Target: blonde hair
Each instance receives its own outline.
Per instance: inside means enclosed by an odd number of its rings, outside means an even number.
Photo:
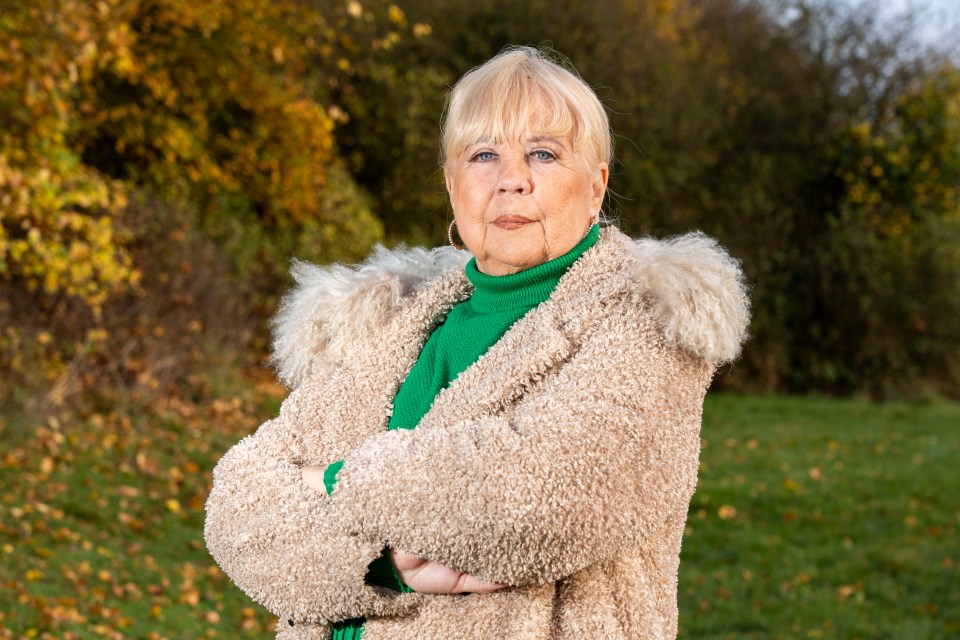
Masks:
[[[441,167],[460,155],[468,146],[482,139],[489,139],[494,142],[521,139],[528,124],[535,119],[544,126],[544,134],[561,137],[571,135],[576,153],[585,153],[598,163],[612,164],[613,144],[607,112],[593,90],[558,56],[530,47],[513,46],[506,49],[490,60],[466,73],[454,86],[448,96],[441,136]]]

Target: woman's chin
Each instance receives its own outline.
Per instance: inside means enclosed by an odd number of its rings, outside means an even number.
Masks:
[[[498,252],[498,254],[488,254],[484,260],[477,260],[478,270],[487,275],[498,276],[513,274],[536,266],[546,261],[543,254],[538,254],[526,252]]]

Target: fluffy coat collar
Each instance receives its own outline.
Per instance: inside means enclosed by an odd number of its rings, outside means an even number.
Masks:
[[[296,260],[291,270],[297,286],[284,298],[273,324],[274,337],[272,361],[282,382],[292,389],[316,373],[337,365],[349,352],[351,344],[372,339],[417,293],[436,285],[448,289],[451,305],[469,296],[471,286],[462,271],[471,254],[448,247],[426,250],[421,248],[389,250],[378,245],[372,256],[355,268],[338,264],[324,267]],[[598,297],[609,287],[628,286],[649,300],[666,339],[713,366],[734,360],[739,354],[749,324],[749,300],[739,261],[730,256],[714,239],[698,232],[663,240],[648,238],[632,240],[612,227],[601,231],[600,241],[571,268],[584,272],[576,279],[563,278],[550,300],[584,294],[582,282],[590,282],[588,294]],[[587,259],[593,254],[607,254],[610,259]]]

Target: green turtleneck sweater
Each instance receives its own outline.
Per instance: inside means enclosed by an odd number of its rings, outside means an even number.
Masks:
[[[577,245],[564,255],[532,268],[507,276],[489,276],[478,271],[475,257],[466,266],[466,275],[475,288],[471,297],[457,305],[429,337],[413,367],[395,397],[387,430],[415,428],[430,408],[437,394],[449,385],[505,334],[510,327],[532,309],[548,298],[561,278],[575,261],[598,241],[599,227],[595,224]],[[370,565],[366,582],[406,592],[412,591],[397,578],[388,550]],[[334,625],[332,640],[355,640],[361,637],[364,618],[341,621]],[[332,493],[342,461],[337,461],[326,467],[324,479],[328,494]]]

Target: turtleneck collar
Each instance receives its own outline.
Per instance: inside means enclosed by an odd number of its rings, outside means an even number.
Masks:
[[[475,314],[489,314],[517,308],[532,308],[548,298],[561,278],[569,268],[583,253],[596,244],[599,237],[599,225],[594,224],[580,242],[567,253],[547,262],[514,274],[499,276],[491,276],[480,272],[477,267],[475,257],[469,261],[465,269],[467,278],[476,288],[468,302]]]

